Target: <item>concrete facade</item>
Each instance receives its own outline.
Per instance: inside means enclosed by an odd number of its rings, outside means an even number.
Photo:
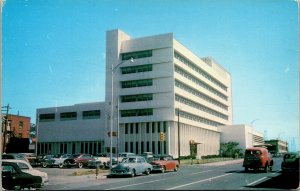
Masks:
[[[105,110],[104,102],[96,102],[92,103],[77,104],[70,106],[66,106],[37,109],[37,143],[38,141],[37,153],[50,153],[54,154],[61,153],[86,153],[95,154],[104,152],[104,140],[105,126],[104,122],[105,114]]]
[[[196,152],[197,157],[219,154],[221,134],[219,126],[232,125],[232,101],[231,78],[230,74],[210,57],[200,58],[175,39],[173,33],[164,34],[139,38],[133,38],[119,30],[111,30],[106,33],[106,83],[105,102],[78,104],[71,106],[44,108],[37,110],[38,119],[38,153],[60,153],[64,152],[73,153],[82,152],[94,154],[105,152],[109,153],[112,146],[112,153],[123,152],[132,152],[139,154],[148,151],[158,154],[168,154],[178,157],[180,144],[180,156],[186,156],[191,154],[191,142],[197,143]],[[82,112],[100,110],[100,118],[82,120]],[[165,136],[164,140],[159,139],[162,131]],[[62,112],[66,118],[62,119]],[[177,141],[180,134],[180,142]]]
[[[220,132],[217,127],[221,125],[231,125],[232,121],[231,84],[231,75],[211,58],[199,58],[175,39],[172,33],[134,39],[122,31],[118,30],[107,31],[106,54],[106,109],[110,114],[113,107],[113,122],[108,117],[106,124],[113,125],[107,128],[108,131],[119,132],[119,137],[106,137],[105,146],[109,152],[111,141],[113,149],[119,145],[119,152],[134,152],[139,154],[145,151],[151,151],[156,154],[164,153],[178,157],[178,108],[180,112],[180,156],[190,155],[190,140],[200,143],[197,149],[197,156],[218,154],[220,142]],[[161,145],[159,137],[159,132],[164,132],[166,137]],[[130,99],[138,96],[147,98],[138,100]],[[112,98],[112,82],[113,84],[113,101]],[[132,129],[128,132],[127,128]]]
[[[219,127],[221,131],[221,142],[224,143],[231,141],[238,142],[239,144],[239,148],[244,149],[258,145],[262,145],[264,144],[263,133],[257,131],[250,126],[243,124],[239,125],[231,125],[221,126]]]

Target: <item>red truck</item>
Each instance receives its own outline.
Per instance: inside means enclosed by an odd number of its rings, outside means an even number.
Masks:
[[[250,147],[252,148],[247,148],[245,151],[244,161],[243,162],[243,168],[244,166],[246,173],[248,170],[249,169],[253,169],[255,170],[262,169],[266,172],[271,171],[272,169],[273,163],[273,159],[271,158],[269,153],[267,149],[262,147]]]

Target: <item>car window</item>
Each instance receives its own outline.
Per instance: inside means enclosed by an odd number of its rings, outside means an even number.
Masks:
[[[13,166],[9,165],[3,165],[2,168],[2,172],[5,172],[16,173],[16,171]]]
[[[25,170],[30,168],[29,167],[27,164],[23,163],[17,163],[17,164],[20,168],[21,169]]]
[[[135,158],[128,158],[128,161],[126,162],[131,163],[136,163],[137,161],[137,159]]]
[[[249,155],[259,155],[262,153],[258,150],[246,150],[246,153],[244,154]]]

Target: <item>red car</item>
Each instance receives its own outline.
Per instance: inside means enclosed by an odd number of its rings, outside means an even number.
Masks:
[[[73,166],[78,166],[80,168],[85,167],[87,166],[89,161],[92,160],[93,160],[93,156],[90,154],[76,154],[78,155],[73,155],[73,158],[69,158],[64,160],[64,166],[68,167],[69,168]]]
[[[179,164],[177,160],[174,160],[172,156],[168,155],[156,155],[158,156],[154,156],[151,162],[153,169],[152,171],[159,171],[163,173],[166,171],[177,171],[179,167]]]

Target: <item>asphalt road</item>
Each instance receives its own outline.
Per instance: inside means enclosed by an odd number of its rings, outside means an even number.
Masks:
[[[95,174],[82,176],[67,176],[73,171],[78,171],[78,169],[39,169],[48,173],[50,183],[43,188],[46,190],[126,190],[225,190],[276,190],[297,189],[299,186],[299,175],[290,177],[282,175],[280,171],[281,158],[274,158],[274,166],[272,172],[265,173],[261,171],[251,171],[246,173],[242,165],[242,160],[235,161],[227,163],[216,163],[197,165],[196,164],[192,165],[181,166],[178,172],[157,173],[153,173],[147,176],[143,175],[132,178],[128,177],[120,178],[106,178],[105,174],[102,174],[96,178]],[[88,169],[80,169],[82,171]]]

